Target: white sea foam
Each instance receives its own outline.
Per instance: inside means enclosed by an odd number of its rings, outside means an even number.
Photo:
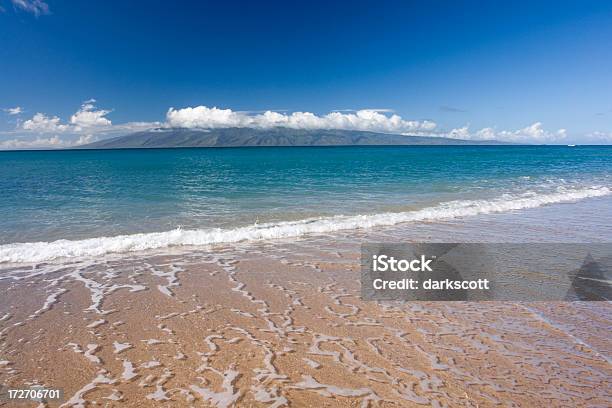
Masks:
[[[386,226],[409,222],[432,221],[533,208],[555,203],[570,202],[588,198],[609,195],[612,191],[609,187],[594,186],[580,189],[572,189],[560,187],[557,191],[545,194],[539,193],[507,194],[491,200],[462,200],[452,201],[414,211],[347,216],[341,215],[329,217],[312,218],[296,221],[260,224],[230,229],[210,229],[188,230],[179,229],[163,232],[102,237],[80,240],[60,240],[49,242],[19,243],[0,245],[0,263],[29,263],[50,261],[59,258],[92,257],[113,253],[121,253],[181,246],[201,246],[239,242],[298,237],[310,234],[330,233],[335,231]]]

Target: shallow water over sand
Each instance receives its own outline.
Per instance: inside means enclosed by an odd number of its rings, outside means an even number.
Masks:
[[[419,303],[365,302],[359,298],[359,243],[363,241],[558,242],[607,242],[612,236],[607,221],[611,200],[602,198],[576,203],[434,223],[416,223],[285,240],[108,257],[104,259],[74,259],[65,262],[3,268],[0,274],[0,382],[15,386],[38,384],[65,389],[64,406],[86,406],[93,403],[112,406],[172,405],[203,406],[422,406],[610,406],[612,342],[608,339],[612,318],[609,302],[539,303]]]

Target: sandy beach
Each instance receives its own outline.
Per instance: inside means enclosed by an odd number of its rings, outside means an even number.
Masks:
[[[359,240],[394,236],[392,232],[356,232],[298,240],[215,247],[171,253],[108,257],[103,261],[87,260],[4,269],[0,281],[1,382],[13,387],[35,384],[64,390],[63,402],[50,402],[47,406],[202,406],[223,407],[344,406],[348,407],[465,406],[605,406],[610,404],[610,307],[607,302],[525,303],[497,302],[474,303],[460,302],[371,302],[359,300]],[[443,229],[469,231],[451,223],[423,225],[417,235],[439,234]]]

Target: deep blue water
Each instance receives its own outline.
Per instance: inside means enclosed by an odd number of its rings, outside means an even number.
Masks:
[[[365,214],[408,211],[428,207],[454,200],[494,199],[529,194],[534,195],[596,187],[612,188],[612,148],[597,146],[464,146],[408,147],[327,147],[118,150],[85,150],[0,152],[0,243],[46,241],[63,238],[72,239],[170,230],[180,226],[188,229],[218,227],[231,228],[255,223],[295,220],[319,216]]]

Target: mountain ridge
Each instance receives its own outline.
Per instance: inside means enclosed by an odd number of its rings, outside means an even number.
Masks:
[[[174,128],[176,129],[156,129],[138,132],[94,142],[77,147],[81,149],[157,148],[186,147],[221,147],[274,146],[326,146],[379,145],[503,145],[508,143],[492,140],[472,141],[442,137],[403,135],[351,130],[315,130],[280,128],[263,129],[247,128],[194,129]]]

